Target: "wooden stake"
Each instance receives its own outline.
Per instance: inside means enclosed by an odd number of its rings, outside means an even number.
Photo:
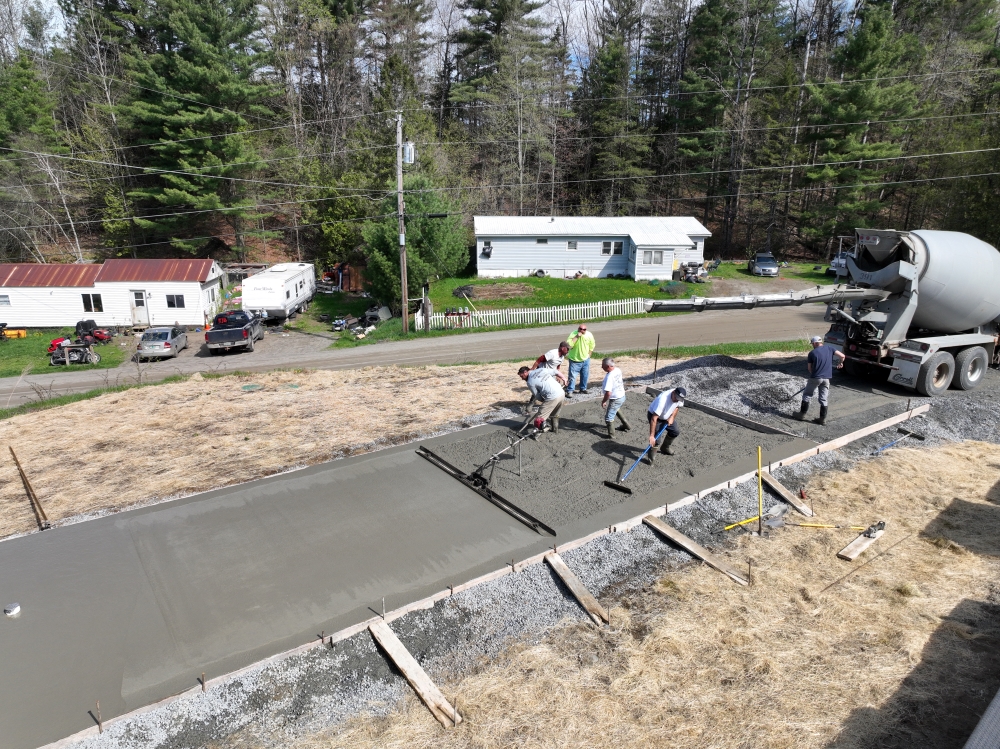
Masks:
[[[206,691],[206,676],[205,672],[202,672],[201,677],[201,690],[204,694]]]
[[[99,732],[101,735],[103,732],[103,725],[100,708],[99,701],[96,701],[96,708],[98,724]]]
[[[655,354],[653,376],[654,378],[658,367],[658,355],[660,344],[660,334],[658,334],[657,337],[656,354]]]
[[[33,488],[14,451],[12,446],[9,446],[9,450],[15,463],[30,500],[34,505],[39,517],[39,522],[40,530],[44,530],[51,527],[49,520]]]
[[[758,492],[758,505],[759,509],[758,516],[758,535],[762,537],[763,505],[762,474],[762,450],[761,446],[758,446],[757,456],[758,458],[757,474]]]

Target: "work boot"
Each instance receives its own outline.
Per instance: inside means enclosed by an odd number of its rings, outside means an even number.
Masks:
[[[677,438],[668,435],[664,438],[663,442],[660,447],[660,453],[667,455],[674,455],[675,451],[673,450],[672,445]]]
[[[647,455],[648,463],[650,466],[654,465],[655,459],[656,451],[655,447],[650,449]]]
[[[613,421],[606,421],[605,424],[607,435],[608,438],[614,440]]]
[[[808,412],[809,404],[808,402],[803,401],[801,405],[799,413],[796,415],[796,419],[800,421],[804,421]]]
[[[551,417],[551,431],[554,433],[558,433],[559,423],[559,418],[555,417]]]
[[[820,409],[820,414],[818,418],[813,422],[819,425],[825,425],[828,411],[828,407],[821,404]]]
[[[578,390],[579,395],[580,394],[585,394],[583,395],[589,394],[588,388],[584,387]]]
[[[621,430],[626,432],[631,430],[631,426],[623,415],[621,411],[617,412],[617,417],[622,423]]]

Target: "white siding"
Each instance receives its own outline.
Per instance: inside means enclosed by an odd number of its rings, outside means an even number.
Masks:
[[[675,265],[675,250],[667,248],[638,247],[636,253],[636,262],[634,276],[635,280],[648,280],[655,279],[665,281],[669,281],[672,277],[673,270]],[[662,253],[662,264],[644,264],[644,252],[651,252]]]
[[[479,277],[511,277],[531,275],[540,269],[554,277],[570,276],[580,271],[591,277],[603,277],[608,275],[629,273],[628,251],[629,236],[597,237],[548,237],[548,244],[538,244],[535,237],[499,237],[479,236],[477,240],[477,268]],[[623,243],[623,255],[602,255],[602,248],[605,241]],[[492,242],[492,255],[487,259],[483,254],[484,241]],[[577,250],[567,250],[569,241],[577,241]]]
[[[84,313],[82,297],[82,293],[95,293],[94,289],[87,287],[0,287],[0,295],[10,296],[10,306],[0,306],[0,322],[6,322],[11,327],[55,328],[74,325],[81,319],[99,319],[98,314]]]
[[[95,313],[92,318],[102,325],[117,325],[130,326],[132,322],[132,307],[133,291],[145,291],[150,326],[173,325],[200,326],[204,324],[207,316],[211,317],[217,308],[220,297],[218,279],[214,279],[204,284],[197,282],[96,282],[94,291],[101,294],[105,312],[102,317]],[[167,307],[167,295],[183,295],[185,305],[184,309]],[[210,301],[213,288],[216,300],[214,304]]]

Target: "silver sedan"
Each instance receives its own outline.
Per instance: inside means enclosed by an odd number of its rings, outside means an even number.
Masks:
[[[155,327],[145,331],[141,337],[137,351],[138,360],[155,358],[176,357],[188,344],[187,333],[180,327]]]

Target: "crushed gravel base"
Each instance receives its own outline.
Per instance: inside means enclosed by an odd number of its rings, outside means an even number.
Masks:
[[[334,727],[356,714],[385,715],[398,705],[409,688],[376,648],[367,631],[345,641],[254,669],[199,695],[106,727],[105,734],[88,738],[77,745],[85,749],[133,748],[178,749],[190,747],[284,746],[291,738]],[[393,630],[447,694],[451,680],[484,666],[513,643],[536,643],[562,621],[590,622],[546,565],[536,565],[440,601],[433,609],[412,613],[392,623]],[[669,570],[692,562],[689,556],[665,543],[643,525],[630,532],[603,536],[561,556],[601,602],[617,601],[647,586]],[[649,381],[663,381],[699,389],[702,401],[729,410],[785,422],[787,396],[802,386],[803,379],[779,371],[796,364],[778,361],[774,367],[760,367],[722,357],[708,357],[658,371]],[[953,392],[934,400],[929,414],[904,425],[926,436],[924,443],[907,438],[906,447],[931,447],[958,440],[1000,441],[1000,375],[991,369],[983,386],[973,393]],[[725,548],[735,536],[722,532],[722,525],[757,514],[756,484],[749,482],[730,490],[721,490],[669,515],[669,522],[698,541],[715,548]],[[847,471],[901,435],[892,427],[835,450],[774,471],[776,476],[794,492],[818,472]],[[846,393],[836,390],[831,398],[831,413],[840,404],[864,400],[866,424],[900,411],[908,393],[882,394],[877,392]],[[776,497],[767,495],[765,508],[779,503]]]

